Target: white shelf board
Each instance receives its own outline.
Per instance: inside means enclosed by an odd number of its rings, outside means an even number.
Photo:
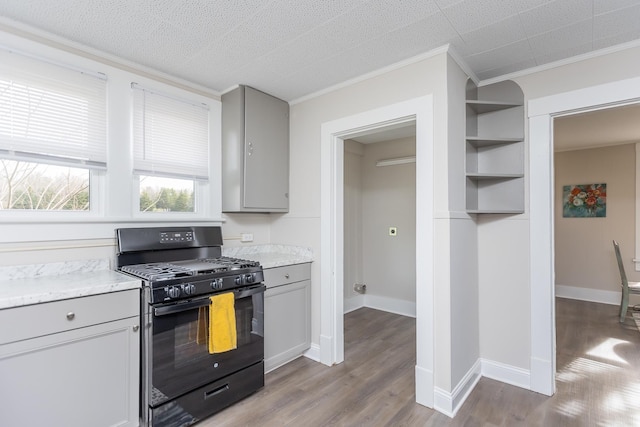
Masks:
[[[522,137],[518,138],[507,138],[491,137],[471,136],[467,136],[465,140],[475,147],[481,147],[495,145],[508,144],[521,142],[524,140]]]
[[[505,209],[477,209],[475,210],[467,209],[467,213],[472,214],[520,214],[524,213],[524,210],[517,209],[513,210]]]
[[[525,176],[521,173],[518,174],[504,173],[483,173],[469,172],[465,174],[467,178],[477,180],[504,180],[522,178]]]
[[[477,114],[481,114],[491,112],[522,106],[522,104],[516,103],[493,101],[471,100],[466,101],[467,106],[473,109]]]

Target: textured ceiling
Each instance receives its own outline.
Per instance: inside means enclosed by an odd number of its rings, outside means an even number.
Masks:
[[[477,77],[483,80],[601,49],[640,39],[640,0],[54,0],[1,0],[0,5],[0,23],[20,29],[35,28],[39,35],[45,32],[203,86],[219,93],[236,84],[247,84],[290,101],[424,53],[449,43]]]

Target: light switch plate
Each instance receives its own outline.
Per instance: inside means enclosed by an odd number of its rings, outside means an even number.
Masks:
[[[394,236],[394,238],[397,234],[397,227],[389,227],[389,236]]]
[[[253,234],[251,233],[242,233],[241,236],[241,242],[252,242],[253,240]]]

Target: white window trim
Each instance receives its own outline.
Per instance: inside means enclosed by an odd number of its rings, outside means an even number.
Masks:
[[[108,80],[107,95],[109,102],[107,106],[108,168],[106,173],[93,173],[91,182],[92,200],[91,210],[82,212],[56,211],[0,211],[0,244],[27,242],[114,238],[114,229],[124,227],[138,227],[152,224],[156,226],[169,225],[177,226],[197,223],[205,225],[219,225],[223,223],[221,197],[221,102],[217,96],[208,96],[183,89],[184,85],[177,81],[175,86],[118,68],[107,60],[101,62],[1,31],[3,45],[46,59],[106,74]],[[156,87],[167,93],[208,105],[210,118],[209,181],[196,186],[196,213],[182,213],[135,215],[133,207],[138,207],[133,197],[139,197],[139,187],[133,184],[131,126],[131,85],[132,80],[149,87]]]
[[[176,220],[205,219],[209,214],[209,207],[207,201],[207,194],[211,194],[209,191],[209,186],[208,182],[202,181],[194,181],[194,200],[195,198],[194,212],[172,212],[168,213],[150,212],[142,212],[139,210],[140,202],[140,175],[133,175],[132,196],[133,218],[148,220]]]
[[[640,173],[638,172],[640,165],[640,143],[635,143],[635,171],[636,169],[635,178],[635,231],[636,229],[635,238],[635,257],[633,260],[635,267],[635,271],[640,271]]]

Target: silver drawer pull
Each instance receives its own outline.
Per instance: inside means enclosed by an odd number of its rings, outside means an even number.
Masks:
[[[288,279],[290,278],[290,276],[287,272],[287,274],[285,274],[285,278]]]
[[[75,313],[73,312],[68,312],[66,316],[67,320],[71,321],[72,320],[75,318]]]

